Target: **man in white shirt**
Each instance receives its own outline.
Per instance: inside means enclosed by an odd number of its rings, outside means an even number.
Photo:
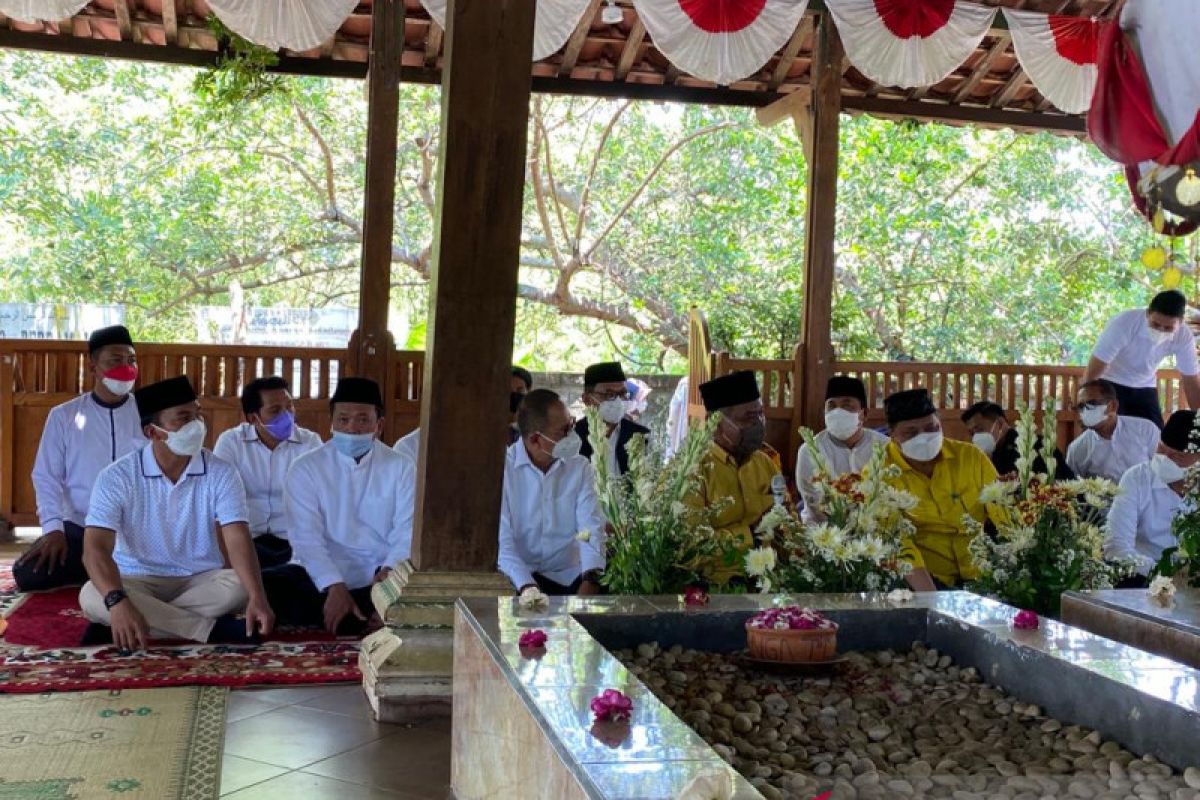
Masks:
[[[527,394],[517,416],[522,439],[509,447],[505,467],[499,535],[499,568],[519,591],[535,585],[547,594],[598,595],[605,561],[605,523],[596,495],[594,471],[589,461],[579,454],[581,443],[564,403],[555,392],[539,389]]]
[[[860,379],[844,376],[834,376],[828,381],[825,404],[825,430],[815,436],[815,441],[821,457],[831,477],[860,472],[870,459],[876,447],[886,447],[889,440],[887,436],[864,427],[868,408],[865,385]],[[818,523],[825,519],[819,509],[821,497],[820,489],[814,481],[817,471],[816,461],[806,442],[798,449],[795,477],[797,488],[803,500],[802,520],[807,523]]]
[[[340,379],[330,403],[332,440],[296,460],[288,475],[285,497],[289,536],[293,550],[292,563],[264,571],[263,580],[282,623],[309,626],[321,625],[332,634],[355,635],[363,633],[373,612],[370,594],[372,586],[386,577],[394,565],[410,557],[416,469],[412,459],[389,448],[377,438],[383,429],[384,411],[382,395],[376,381],[349,377]]]
[[[1120,415],[1146,418],[1161,428],[1163,417],[1157,389],[1157,371],[1160,364],[1169,354],[1174,356],[1188,404],[1193,408],[1200,407],[1200,369],[1197,362],[1195,338],[1185,323],[1187,304],[1185,296],[1180,291],[1170,290],[1156,294],[1145,313],[1140,308],[1123,312],[1110,320],[1095,346],[1084,376],[1085,383],[1104,377],[1116,388]]]
[[[268,634],[275,623],[260,580],[258,564],[247,523],[245,494],[235,468],[203,449],[206,430],[193,387],[182,375],[143,388],[134,394],[145,435],[151,442],[106,468],[96,480],[87,517],[84,560],[90,579],[80,592],[79,604],[92,625],[87,637],[92,643],[103,641],[110,625],[112,642],[124,650],[144,649],[151,638],[172,638],[206,642],[249,642],[256,633]],[[227,570],[214,521],[233,569]],[[245,621],[229,616],[245,609]]]
[[[678,382],[670,400],[669,405],[667,428],[666,456],[670,458],[678,449],[688,434],[688,376],[684,376]]]
[[[1108,380],[1100,379],[1079,386],[1075,409],[1087,430],[1069,445],[1066,456],[1067,465],[1079,477],[1102,477],[1118,482],[1128,469],[1138,464],[1148,462],[1156,452],[1159,441],[1159,428],[1145,418],[1118,415],[1117,389]]]
[[[1129,589],[1144,584],[1151,570],[1160,559],[1165,549],[1176,546],[1177,541],[1172,531],[1172,522],[1177,515],[1190,509],[1185,498],[1185,471],[1200,462],[1200,452],[1189,452],[1189,445],[1200,445],[1196,429],[1196,411],[1186,410],[1173,413],[1162,432],[1159,451],[1151,461],[1131,467],[1120,481],[1120,494],[1114,499],[1108,515],[1108,526],[1104,548],[1105,557],[1111,560],[1132,562],[1140,579],[1125,584]]]
[[[241,395],[241,404],[246,421],[220,435],[214,448],[214,454],[234,465],[238,471],[246,490],[249,514],[249,523],[260,565],[263,569],[288,563],[293,552],[288,540],[284,501],[284,489],[288,471],[294,461],[302,455],[321,446],[322,442],[317,434],[296,425],[293,400],[287,382],[280,376],[257,378],[245,386]]]
[[[511,370],[509,407],[510,415],[510,425],[507,435],[507,444],[511,444],[520,438],[516,428],[516,422],[517,412],[524,397],[532,389],[532,376],[530,372],[522,367],[514,365]],[[417,427],[397,440],[392,447],[395,451],[411,458],[415,465],[418,456],[421,429]]]
[[[135,402],[129,396],[137,377],[136,355],[130,335],[124,326],[113,326],[94,331],[87,342],[93,390],[50,410],[41,438],[32,475],[42,536],[13,566],[13,576],[20,591],[40,591],[70,585],[81,585],[88,579],[83,564],[84,525],[92,488],[102,469],[145,444]]]
[[[582,401],[586,407],[597,409],[605,426],[607,473],[611,475],[624,475],[628,469],[627,445],[634,436],[649,436],[650,430],[626,416],[632,400],[622,365],[618,362],[605,362],[587,366],[584,375],[584,390]],[[588,418],[577,420],[575,431],[582,442],[580,455],[590,460],[593,453]]]

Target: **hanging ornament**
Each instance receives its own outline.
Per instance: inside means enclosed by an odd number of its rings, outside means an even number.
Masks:
[[[609,25],[620,24],[623,20],[623,11],[615,4],[614,0],[608,0],[601,14],[601,23]]]
[[[1166,269],[1163,273],[1161,283],[1163,288],[1168,290],[1175,289],[1179,286],[1183,278],[1183,272],[1178,268],[1173,266]]]
[[[1200,179],[1196,176],[1194,168],[1189,166],[1184,177],[1178,183],[1175,190],[1176,197],[1183,205],[1191,207],[1200,204]]]
[[[1157,271],[1163,269],[1167,261],[1167,251],[1160,247],[1152,247],[1144,250],[1141,255],[1141,262],[1144,267],[1151,271]]]
[[[1157,208],[1154,212],[1151,218],[1152,226],[1155,232],[1162,234],[1165,228],[1165,214],[1161,208]]]

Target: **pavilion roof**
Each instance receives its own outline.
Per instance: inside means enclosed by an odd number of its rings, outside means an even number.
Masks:
[[[626,11],[622,25],[604,25],[600,20],[601,0],[594,0],[579,29],[559,52],[533,65],[534,91],[721,104],[764,106],[809,85],[814,13],[824,6],[815,0],[788,44],[753,77],[723,88],[682,73],[657,50],[629,1],[617,0]],[[842,79],[843,107],[848,111],[886,116],[1083,135],[1084,117],[1059,113],[1030,82],[1018,62],[1002,15],[997,16],[993,27],[977,49],[955,72],[931,88],[905,89],[876,85],[847,63]],[[74,18],[60,22],[24,23],[0,16],[0,46],[200,65],[213,63],[219,43],[205,21],[210,12],[204,0],[184,0],[164,16],[164,0],[92,0]],[[279,68],[284,72],[345,77],[365,76],[371,20],[371,2],[363,0],[330,41],[310,52],[285,52]],[[443,33],[417,0],[406,0],[404,81],[439,82]],[[989,5],[1087,17],[1112,14],[1118,0],[987,0]]]

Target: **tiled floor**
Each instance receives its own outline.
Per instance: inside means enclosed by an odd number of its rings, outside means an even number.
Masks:
[[[221,797],[242,800],[325,800],[444,800],[450,796],[450,724],[447,718],[412,727],[373,723],[369,707],[360,686],[339,686],[242,690],[231,692],[227,722]]]

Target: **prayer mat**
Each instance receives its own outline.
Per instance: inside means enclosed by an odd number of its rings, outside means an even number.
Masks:
[[[219,794],[228,689],[216,687],[196,687],[150,690],[139,689],[0,697],[0,718],[4,721],[0,744],[0,800],[31,798],[44,800],[134,797],[161,800],[215,800]]]

